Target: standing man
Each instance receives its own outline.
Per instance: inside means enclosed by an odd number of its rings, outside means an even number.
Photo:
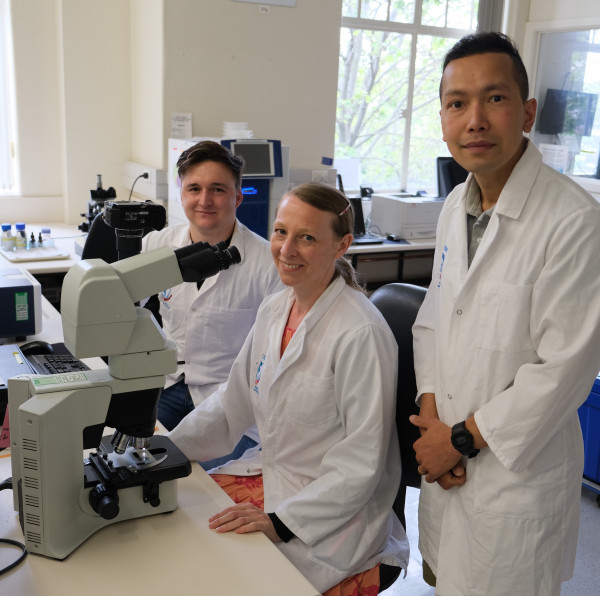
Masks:
[[[241,187],[244,160],[214,141],[202,141],[182,153],[177,163],[181,186],[181,201],[189,224],[173,226],[145,235],[142,249],[146,251],[165,246],[177,249],[199,241],[214,244],[225,242],[237,247],[241,256],[241,264],[221,272],[199,284],[184,283],[164,291],[159,296],[163,328],[167,338],[175,342],[178,353],[178,370],[169,376],[158,405],[158,420],[171,431],[186,414],[216,390],[219,384],[227,380],[231,366],[253,325],[259,305],[266,296],[283,287],[271,257],[269,243],[248,229],[236,219],[236,210],[243,198]],[[203,463],[206,470],[230,459],[236,459],[257,442],[256,428],[241,440],[232,455]]]
[[[578,532],[583,462],[582,436],[576,409],[584,402],[600,367],[600,204],[573,181],[542,163],[541,153],[523,134],[532,130],[537,104],[529,95],[527,75],[520,56],[507,36],[496,33],[479,33],[462,38],[446,55],[440,89],[442,131],[451,154],[472,175],[447,197],[438,225],[432,282],[413,329],[420,415],[410,418],[422,431],[414,445],[420,473],[424,475],[419,506],[420,546],[423,558],[437,577],[437,595],[560,595],[560,583],[572,577]]]

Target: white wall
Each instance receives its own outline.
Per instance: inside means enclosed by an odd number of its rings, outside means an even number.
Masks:
[[[22,198],[0,198],[0,210],[5,220],[80,222],[98,173],[103,175],[104,186],[114,186],[120,199],[126,199],[129,189],[123,188],[123,161],[134,161],[158,168],[167,168],[166,147],[173,110],[193,113],[193,135],[220,136],[223,120],[247,121],[257,136],[277,138],[290,145],[292,168],[318,168],[323,156],[333,157],[341,0],[299,0],[294,8],[269,6],[269,14],[262,14],[259,4],[219,0],[19,0],[13,3],[18,123],[18,150],[22,157]],[[508,31],[521,47],[525,21],[582,18],[600,15],[599,0],[509,0]]]
[[[600,16],[600,2],[597,0],[529,0],[530,4],[529,21],[541,21],[552,20],[571,19]]]
[[[193,134],[197,136],[221,136],[223,121],[246,121],[257,137],[280,139],[291,147],[291,163],[294,168],[319,168],[322,156],[333,157],[334,144],[341,0],[299,0],[296,7],[269,6],[270,14],[262,14],[258,4],[217,0],[170,0],[165,7],[165,127],[172,112],[193,112]]]

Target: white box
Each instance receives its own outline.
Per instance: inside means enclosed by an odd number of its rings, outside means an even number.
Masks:
[[[371,199],[371,215],[370,226],[384,235],[397,235],[406,240],[421,238],[435,238],[438,218],[444,203],[444,199],[401,194],[372,194]]]

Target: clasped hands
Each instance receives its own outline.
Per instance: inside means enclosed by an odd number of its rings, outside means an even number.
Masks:
[[[409,419],[411,423],[418,427],[421,432],[421,436],[413,445],[420,472],[428,483],[436,482],[445,490],[465,484],[466,480],[466,473],[461,454],[453,448],[451,441],[451,428],[436,418],[427,418],[413,414]]]

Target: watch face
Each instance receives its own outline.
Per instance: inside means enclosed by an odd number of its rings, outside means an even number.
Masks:
[[[452,428],[451,441],[455,449],[464,455],[469,455],[474,451],[473,438],[470,432],[465,428],[464,423]]]

